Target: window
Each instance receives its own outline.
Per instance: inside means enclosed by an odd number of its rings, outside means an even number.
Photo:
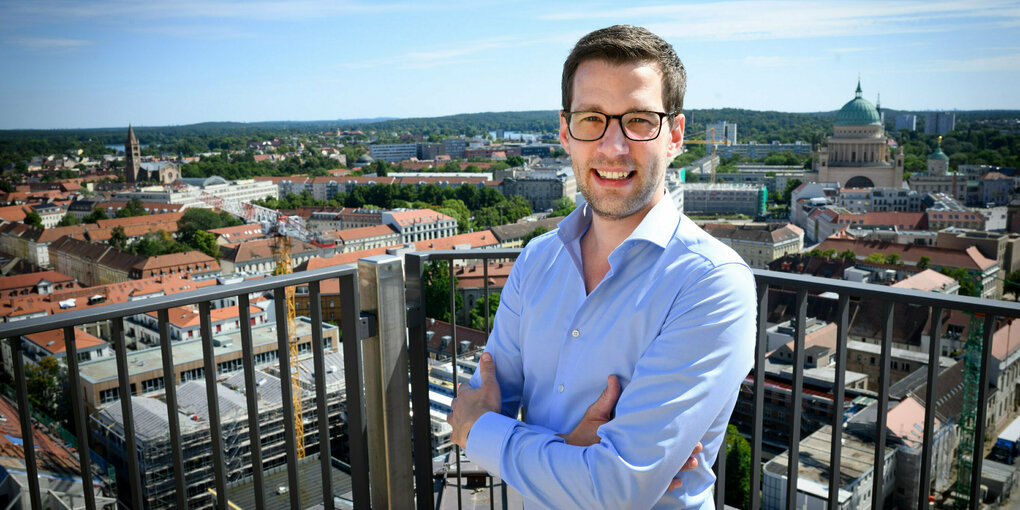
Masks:
[[[100,403],[103,404],[115,401],[119,399],[119,388],[116,387],[105,390],[101,390],[99,393]]]
[[[160,390],[164,388],[164,381],[162,377],[154,378],[142,381],[142,393],[147,393]]]

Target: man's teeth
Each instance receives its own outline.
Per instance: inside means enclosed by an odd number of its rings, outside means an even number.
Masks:
[[[597,175],[601,178],[611,180],[621,180],[626,178],[631,172],[609,172],[598,170],[596,170]]]

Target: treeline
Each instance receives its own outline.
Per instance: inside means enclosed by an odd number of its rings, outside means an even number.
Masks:
[[[224,153],[204,157],[198,162],[182,165],[182,176],[186,178],[205,178],[215,176],[219,176],[229,180],[248,179],[260,176],[286,176],[298,174],[307,174],[311,176],[323,176],[328,175],[328,171],[343,167],[338,160],[328,158],[314,151],[308,151],[299,158],[295,157],[290,157],[278,162],[256,162],[253,155],[245,153],[232,156]]]
[[[531,213],[530,205],[523,197],[516,195],[505,197],[498,189],[490,187],[480,188],[467,184],[456,187],[441,187],[432,183],[422,186],[391,184],[376,184],[356,187],[350,193],[339,193],[331,200],[319,200],[306,190],[299,194],[289,194],[282,198],[267,198],[253,203],[276,210],[292,210],[304,206],[396,209],[397,208],[433,209],[456,218],[461,232],[515,222]]]

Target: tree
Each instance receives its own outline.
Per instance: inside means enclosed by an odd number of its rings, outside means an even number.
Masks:
[[[196,208],[187,209],[178,222],[178,239],[183,243],[198,249],[195,239],[195,236],[198,231],[207,231],[218,228],[240,225],[241,221],[224,211],[216,212],[208,209]]]
[[[464,233],[469,231],[471,226],[470,221],[471,216],[470,211],[463,201],[456,199],[445,199],[438,211],[456,219],[458,226],[458,233]]]
[[[76,216],[70,213],[66,213],[58,223],[57,226],[63,227],[64,226],[72,226],[76,225],[81,224],[81,220]]]
[[[26,384],[30,402],[33,407],[52,418],[64,420],[67,418],[67,409],[64,385],[66,377],[62,375],[62,369],[60,363],[52,356],[47,356],[37,363],[27,364],[25,371]]]
[[[872,253],[868,255],[864,260],[871,263],[884,263],[885,257],[883,254],[875,252],[877,253]]]
[[[105,210],[97,206],[93,211],[82,220],[83,223],[96,223],[101,220],[109,219],[109,217],[105,211]]]
[[[1020,301],[1020,270],[1011,272],[1007,275],[1004,284],[1004,293],[1012,293],[1015,301]]]
[[[751,448],[747,440],[739,432],[735,425],[728,425],[726,435],[726,476],[725,501],[726,505],[742,509],[750,509],[751,463]]]
[[[855,252],[850,249],[844,251],[839,253],[838,256],[841,259],[845,261],[851,261],[849,262],[855,261],[857,256]]]
[[[900,255],[896,253],[892,253],[887,255],[886,255],[884,260],[886,264],[893,265],[898,265],[902,263]]]
[[[926,256],[921,256],[916,265],[917,269],[929,269],[931,260],[930,257],[925,255]]]
[[[426,316],[449,322],[451,317],[450,302],[450,293],[451,285],[455,288],[457,280],[456,275],[450,276],[449,265],[446,261],[435,261],[427,263],[424,271]],[[463,301],[460,293],[455,293],[455,301],[454,306],[458,309],[463,308]]]
[[[116,217],[121,218],[139,216],[149,214],[145,211],[142,201],[136,197],[132,197],[127,203],[125,207],[116,212]]]
[[[487,332],[491,329],[495,315],[499,305],[500,299],[500,292],[489,292],[489,311],[488,330],[486,327],[485,302],[484,297],[477,300],[474,307],[470,312],[470,322],[473,329]]]
[[[522,156],[515,155],[507,156],[506,163],[511,167],[520,167],[525,165],[526,161]]]
[[[782,194],[781,198],[783,203],[790,203],[792,196],[792,191],[799,187],[803,182],[799,179],[790,179],[787,183]]]
[[[26,213],[23,223],[37,228],[43,228],[42,220],[40,215],[34,211],[30,211]]]
[[[122,250],[126,250],[127,246],[127,237],[124,228],[121,226],[117,226],[112,230],[111,234],[111,238],[109,239],[108,244],[118,249]]]
[[[216,241],[215,235],[203,230],[195,231],[193,238],[193,243],[192,247],[211,257],[218,259],[220,256],[220,246]]]
[[[573,201],[566,197],[559,197],[555,203],[555,207],[548,217],[557,217],[566,216],[572,212],[576,207]]]
[[[945,275],[956,279],[960,286],[959,294],[965,296],[980,297],[980,293],[977,284],[969,274],[966,269],[958,267],[953,267],[943,266],[940,272]]]
[[[506,223],[514,223],[523,218],[531,214],[530,204],[521,195],[512,195],[505,203],[503,212]]]

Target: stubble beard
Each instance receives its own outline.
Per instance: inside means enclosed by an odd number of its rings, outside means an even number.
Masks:
[[[636,213],[651,203],[657,190],[660,179],[655,165],[660,164],[657,160],[653,160],[650,167],[643,167],[629,157],[613,161],[601,159],[594,160],[580,168],[578,162],[573,162],[575,176],[583,172],[591,172],[591,167],[628,168],[635,172],[634,178],[636,187],[630,194],[624,196],[616,193],[606,194],[597,197],[589,183],[597,178],[589,173],[585,179],[577,179],[577,186],[588,205],[594,213],[605,219],[617,220],[626,218]]]

